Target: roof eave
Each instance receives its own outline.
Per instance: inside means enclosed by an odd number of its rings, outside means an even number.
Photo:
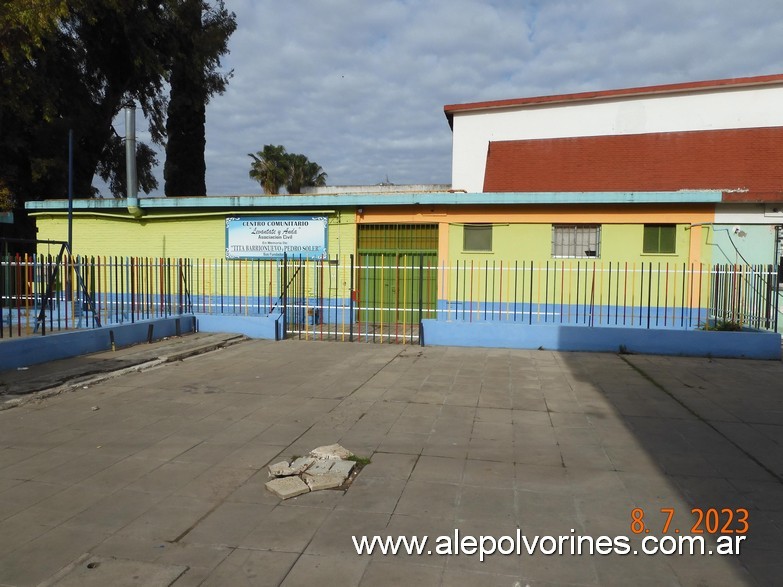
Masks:
[[[691,82],[619,89],[510,99],[445,105],[443,109],[453,130],[453,117],[455,113],[473,112],[531,106],[583,102],[631,97],[651,96],[693,92],[773,85],[783,85],[783,73],[771,75]]]

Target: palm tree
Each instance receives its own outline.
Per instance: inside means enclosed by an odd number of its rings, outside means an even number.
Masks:
[[[249,177],[259,182],[266,194],[278,194],[280,189],[288,180],[289,175],[288,154],[283,145],[265,145],[262,151],[259,151],[255,154],[250,153],[247,155],[253,159],[249,173]]]
[[[299,154],[288,154],[289,176],[285,186],[289,194],[296,194],[301,193],[301,187],[317,186],[318,187],[325,186],[327,175],[317,163],[309,161],[306,156]]]

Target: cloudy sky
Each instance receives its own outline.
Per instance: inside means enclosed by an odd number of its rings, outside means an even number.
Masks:
[[[328,174],[328,185],[367,185],[389,180],[394,183],[450,183],[451,133],[442,108],[446,104],[779,73],[783,72],[783,5],[775,0],[226,0],[227,8],[236,13],[238,27],[230,41],[230,52],[223,65],[234,73],[226,94],[214,97],[207,109],[207,185],[209,195],[258,194],[261,186],[248,178],[249,154],[268,144],[280,144],[319,163]]]

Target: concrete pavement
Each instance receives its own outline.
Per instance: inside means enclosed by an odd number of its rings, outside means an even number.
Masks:
[[[783,539],[783,363],[556,352],[283,341],[253,341],[119,377],[0,412],[0,585],[112,584],[205,585],[520,585],[775,585],[783,573],[779,554]],[[633,534],[634,518],[643,520],[651,536],[662,536],[667,513],[674,509],[667,535],[689,534],[696,520],[690,509],[715,510],[726,531],[740,529],[741,509],[748,509],[748,531],[739,556],[495,554],[480,562],[478,555],[434,555],[437,536],[526,536],[570,537],[627,536],[635,551],[647,533]],[[264,489],[267,464],[336,442],[371,460],[347,491],[319,491],[282,502]],[[357,555],[351,536],[429,536],[432,555]]]
[[[144,370],[226,347],[248,339],[243,335],[224,333],[191,333],[184,336],[168,337],[151,342],[128,346],[111,351],[99,352],[25,366],[0,372],[0,410],[16,406],[32,400],[106,380],[134,371]],[[0,342],[0,353],[16,344],[20,339],[8,339]]]

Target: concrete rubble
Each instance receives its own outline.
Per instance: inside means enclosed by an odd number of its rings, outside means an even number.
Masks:
[[[315,448],[305,457],[299,457],[290,462],[286,460],[268,465],[269,476],[273,478],[265,484],[267,489],[282,499],[287,499],[312,491],[337,488],[343,485],[353,470],[356,463],[349,459],[355,455],[338,444]]]
[[[346,459],[355,455],[337,443],[332,445],[322,446],[312,450],[309,456],[319,459]]]

